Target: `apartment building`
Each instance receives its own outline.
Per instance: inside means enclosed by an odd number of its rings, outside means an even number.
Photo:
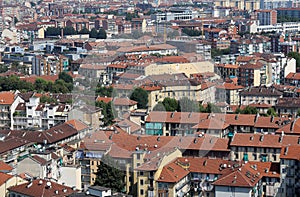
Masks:
[[[300,108],[300,99],[296,97],[297,98],[285,97],[283,98],[279,98],[275,106],[276,112],[281,115],[292,115],[297,116],[299,108]]]
[[[267,65],[260,62],[255,62],[257,63],[248,63],[244,65],[240,65],[239,70],[238,80],[238,84],[244,86],[244,87],[257,86],[270,84],[272,78],[271,77],[272,73],[270,71],[270,67]]]
[[[299,136],[283,135],[275,135],[259,133],[255,134],[237,133],[233,137],[230,146],[232,152],[231,159],[235,159],[241,161],[241,160],[248,161],[257,161],[268,162],[266,161],[275,162],[280,162],[280,155],[283,147],[289,145],[298,145],[299,141]]]
[[[230,105],[239,105],[240,103],[240,90],[241,92],[244,88],[243,86],[235,85],[237,84],[229,83],[225,82],[225,83],[216,86],[216,101],[219,102],[225,102]]]
[[[47,55],[41,56],[38,55],[34,57],[32,61],[32,72],[31,74],[40,76],[41,75],[56,75],[60,73],[60,72],[67,71],[69,68],[68,58],[67,58],[64,56]]]
[[[182,21],[187,21],[197,18],[197,13],[196,11],[184,8],[172,8],[167,11],[163,12],[161,12],[151,15],[151,19],[158,23],[168,22],[171,21],[175,20]]]
[[[0,128],[5,129],[12,129],[14,124],[13,115],[17,106],[19,103],[23,102],[23,99],[16,94],[19,92],[1,92],[0,95]]]
[[[219,131],[223,128],[228,130],[228,132],[222,133],[224,135],[219,135],[221,133],[207,133],[213,135],[217,135],[221,137],[229,136],[229,137],[233,135],[233,132],[246,133],[266,132],[275,133],[276,130],[291,122],[291,120],[287,117],[267,117],[259,116],[258,114],[254,115],[246,114],[230,114],[214,113],[210,114],[206,113],[186,112],[164,112],[154,111],[150,112],[145,121],[145,131],[147,135],[153,135],[190,136],[197,134],[204,134],[196,131],[199,128],[196,128],[198,124],[204,121],[202,129],[209,128],[219,127]],[[214,125],[216,121],[218,124]],[[227,128],[228,123],[229,127]]]
[[[67,104],[48,104],[40,103],[40,97],[32,96],[29,100],[29,102],[23,102],[18,104],[13,115],[13,127],[14,129],[37,128],[35,129],[41,128],[48,129],[58,124],[66,122],[68,119],[68,113],[71,108],[71,106]]]
[[[286,196],[296,195],[296,196],[300,193],[300,189],[299,180],[300,178],[298,173],[300,165],[299,161],[300,161],[299,155],[300,147],[299,145],[287,145],[282,148],[282,150],[280,156],[281,164],[280,162],[281,178],[283,180],[280,188],[282,193]]]
[[[251,87],[241,91],[240,93],[240,97],[241,105],[249,105],[255,103],[268,104],[272,106],[275,106],[278,100],[278,99],[283,97],[283,93],[277,90],[273,87],[260,86],[258,87]]]
[[[259,20],[259,25],[273,25],[277,23],[277,11],[275,10],[269,10],[263,9],[265,10],[257,10],[256,13],[258,22]]]
[[[292,72],[290,72],[285,78],[284,83],[287,85],[291,85],[293,86],[300,87],[300,73]]]

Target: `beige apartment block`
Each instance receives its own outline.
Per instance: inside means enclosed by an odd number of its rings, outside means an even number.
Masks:
[[[185,73],[186,76],[190,76],[192,74],[210,72],[214,72],[214,65],[212,62],[208,61],[202,61],[200,62],[184,63],[160,64],[156,64],[158,63],[151,64],[145,67],[145,76],[153,75],[168,74],[172,74]]]

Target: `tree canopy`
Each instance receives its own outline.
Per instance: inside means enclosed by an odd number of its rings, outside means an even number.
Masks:
[[[258,112],[257,108],[249,106],[247,106],[243,109],[237,108],[235,112],[235,113],[246,114],[257,114]]]
[[[270,108],[267,110],[267,114],[268,116],[272,116],[277,117],[277,114],[274,108],[270,107],[272,108]]]
[[[66,83],[63,79],[59,79],[54,82],[50,81],[45,81],[44,79],[38,78],[36,79],[35,83],[32,84],[32,83],[20,80],[20,78],[16,76],[10,76],[6,77],[0,77],[0,91],[4,91],[17,90],[26,92],[27,91],[47,92],[58,93],[67,93],[72,91],[73,87],[73,83]]]
[[[94,185],[99,186],[107,187],[112,189],[115,192],[124,192],[125,190],[125,175],[124,171],[120,170],[118,167],[118,163],[111,158],[110,156],[106,155],[105,154],[102,158],[101,163],[102,164],[98,165],[98,169],[96,173],[96,179]]]
[[[102,101],[98,101],[94,104],[98,107],[102,108],[102,115],[104,116],[103,123],[104,121],[104,126],[108,126],[112,124],[113,122],[113,120],[115,116],[116,111],[115,113],[114,108],[112,105],[114,104],[112,102],[106,103]]]
[[[130,97],[130,99],[135,101],[139,103],[137,104],[139,109],[147,109],[148,103],[148,95],[147,91],[141,88],[135,88]]]
[[[106,39],[107,37],[106,31],[102,28],[98,31],[97,38],[98,39]]]

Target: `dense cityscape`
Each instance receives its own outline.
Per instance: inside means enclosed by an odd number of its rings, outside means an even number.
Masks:
[[[0,0],[0,197],[213,197],[300,197],[300,0],[295,0],[146,0],[142,1],[106,0]]]

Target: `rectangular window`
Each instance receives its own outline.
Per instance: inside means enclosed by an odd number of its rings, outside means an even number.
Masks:
[[[142,188],[140,191],[140,195],[144,195],[144,190]]]
[[[140,185],[144,185],[144,180],[142,178],[140,181]]]

